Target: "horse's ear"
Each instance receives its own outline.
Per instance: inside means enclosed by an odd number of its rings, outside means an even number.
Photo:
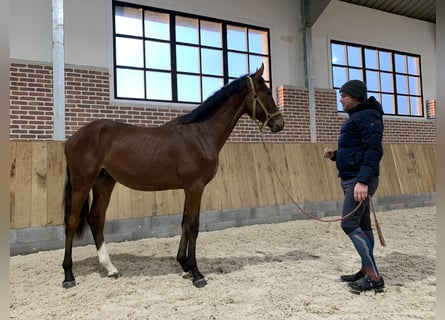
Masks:
[[[258,69],[257,70],[253,76],[256,79],[260,79],[262,76],[264,69],[264,63],[262,63],[261,67]]]

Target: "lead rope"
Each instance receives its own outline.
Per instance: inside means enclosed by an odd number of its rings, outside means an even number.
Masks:
[[[303,213],[310,218],[322,222],[337,222],[345,219],[349,217],[355,213],[359,209],[363,202],[362,199],[355,208],[350,212],[343,217],[329,220],[320,218],[304,210],[294,199],[287,189],[277,173],[269,152],[264,141],[262,132],[260,132],[260,137],[271,167],[274,173],[277,178],[280,185],[294,205]],[[375,223],[375,225],[378,235],[380,243],[383,247],[387,245],[386,244],[379,224],[377,218],[373,202],[372,197],[368,195],[369,200]]]

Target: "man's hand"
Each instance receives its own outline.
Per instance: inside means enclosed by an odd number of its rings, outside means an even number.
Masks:
[[[357,201],[361,201],[366,199],[368,195],[368,187],[367,185],[360,182],[357,182],[354,188],[354,199]]]
[[[334,150],[330,148],[325,148],[323,152],[323,158],[332,159],[335,153],[335,150]]]

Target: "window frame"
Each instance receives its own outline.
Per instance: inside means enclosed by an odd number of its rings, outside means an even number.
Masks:
[[[249,68],[251,57],[255,57],[267,61],[268,67],[264,71],[269,73],[265,75],[267,86],[272,87],[271,55],[270,36],[270,29],[268,28],[231,21],[155,7],[136,4],[113,0],[112,3],[112,38],[113,60],[112,77],[113,79],[112,98],[117,101],[136,101],[152,103],[182,104],[187,105],[195,105],[203,102],[207,97],[203,96],[203,77],[212,77],[222,80],[222,86],[243,75],[235,76],[229,76],[229,64],[228,59],[229,53],[241,53],[246,55],[246,63],[247,73],[255,72]],[[262,54],[249,50],[249,39],[247,38],[246,45],[246,51],[229,49],[227,43],[227,26],[245,28],[247,37],[249,37],[249,30],[264,32],[266,34],[265,45],[267,45],[267,54]],[[116,28],[116,8],[121,6],[138,9],[142,10],[142,36],[137,36],[125,34],[117,33]],[[121,65],[117,64],[117,45],[116,43],[118,38],[135,39],[142,40],[143,49],[142,53],[143,67],[136,67]],[[118,70],[135,70],[142,71],[143,75],[143,98],[120,96],[118,94]],[[147,67],[146,52],[145,53],[146,42],[154,40],[169,44],[170,52],[170,70],[158,70]],[[144,16],[146,11],[167,14],[169,18],[170,39],[165,41],[148,37],[145,34]],[[160,71],[170,75],[171,89],[171,99],[152,99],[147,96],[147,75],[150,71],[155,72]],[[198,72],[190,72],[178,71],[176,57],[176,47],[182,45],[186,45],[198,49],[199,67]],[[176,17],[196,19],[198,22],[198,44],[193,44],[176,41]],[[200,101],[192,101],[180,100],[178,96],[178,75],[193,75],[199,78]],[[202,57],[202,49],[211,49],[220,50],[222,55],[222,76],[217,76],[204,73],[201,63]],[[221,47],[219,48],[204,45],[201,43],[200,28],[202,22],[217,23],[221,25]]]
[[[341,85],[335,83],[335,68],[340,68],[345,69],[346,81],[353,79],[357,79],[357,77],[350,77],[350,69],[361,72],[361,80],[368,84],[368,96],[375,96],[378,101],[382,103],[382,107],[385,108],[382,98],[382,94],[388,96],[392,96],[394,111],[391,113],[384,112],[386,116],[417,118],[426,118],[425,105],[423,98],[423,87],[421,55],[390,49],[338,40],[330,39],[329,44],[329,56],[332,88],[336,90],[337,98],[339,101],[339,90]],[[410,85],[406,84],[409,92],[405,93],[399,90],[397,82],[397,76],[402,76],[407,78],[412,77],[417,78],[419,86],[418,93],[410,93]],[[411,98],[420,100],[419,110],[421,114],[413,114],[410,101],[405,107],[410,113],[400,113],[401,107],[398,97],[404,97],[409,101]],[[361,66],[351,65],[348,59],[348,48],[360,48],[360,56]],[[344,64],[340,63],[334,63],[333,45],[340,45],[345,47],[345,60]],[[376,56],[379,62],[376,67],[368,66],[368,62],[366,58],[366,50],[376,51]],[[370,89],[368,81],[368,72],[378,73],[378,86],[377,90]],[[404,56],[405,60],[406,72],[400,72],[396,70],[396,65],[395,56],[397,55]],[[389,54],[390,58],[391,70],[387,70],[380,65],[380,53]],[[416,58],[418,62],[418,74],[410,73],[407,58]],[[392,91],[382,89],[382,74],[391,76]],[[338,101],[337,101],[337,112],[344,113]]]

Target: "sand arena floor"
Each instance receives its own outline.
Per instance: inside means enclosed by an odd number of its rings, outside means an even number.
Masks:
[[[249,226],[199,234],[197,250],[198,264],[208,283],[206,287],[197,290],[188,279],[182,278],[180,268],[175,259],[179,238],[153,238],[136,241],[107,244],[111,259],[122,275],[117,279],[107,278],[105,270],[99,265],[95,247],[91,245],[73,248],[74,272],[78,286],[67,290],[62,288],[63,272],[62,268],[63,250],[54,250],[10,258],[10,319],[17,319],[198,319],[253,319],[305,319],[352,319],[434,319],[436,314],[436,207],[427,207],[381,212],[377,213],[387,246],[383,248],[376,239],[375,257],[386,284],[385,293],[369,292],[359,295],[349,293],[346,284],[339,281],[339,275],[357,271],[360,261],[351,243],[341,230],[339,223],[326,223],[304,220],[275,224]]]

